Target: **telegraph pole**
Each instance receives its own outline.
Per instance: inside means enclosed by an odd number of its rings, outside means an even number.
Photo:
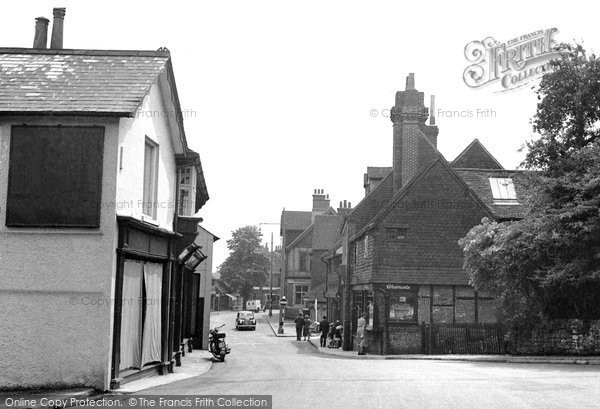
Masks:
[[[273,292],[273,232],[271,232],[271,241],[270,262],[270,294],[269,301],[270,299],[269,306],[269,317],[272,317]]]

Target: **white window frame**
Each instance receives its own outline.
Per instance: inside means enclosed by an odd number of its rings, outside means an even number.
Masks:
[[[177,195],[178,201],[178,205],[177,214],[180,216],[192,216],[195,203],[194,202],[194,195],[195,193],[193,188],[194,178],[194,170],[192,166],[186,166],[178,169],[177,174],[179,189]],[[181,205],[182,205],[181,195],[182,191],[187,191],[189,200],[188,201],[186,209],[182,209]],[[184,171],[189,171],[189,183],[182,183],[181,181]]]
[[[306,296],[308,293],[310,289],[308,284],[294,284],[294,305],[301,305],[303,304],[303,300]],[[301,295],[300,299],[300,303],[296,303],[297,295],[299,292]],[[307,291],[298,291],[298,287],[305,287]]]
[[[492,197],[494,201],[494,204],[517,204],[517,197],[515,188],[514,183],[512,178],[499,178],[492,177],[488,178],[490,186],[492,193]]]
[[[144,162],[143,185],[143,201],[142,212],[145,216],[149,216],[155,221],[157,217],[157,205],[156,207],[158,188],[158,171],[159,149],[159,144],[146,136],[144,147]],[[146,159],[146,148],[151,147],[152,157],[148,162]],[[147,178],[147,174],[150,174],[149,186],[146,185]],[[147,201],[150,201],[152,205],[148,206]],[[145,167],[150,163],[150,168]]]
[[[178,215],[181,216],[191,216],[191,188],[187,187],[180,186],[179,190],[178,201]],[[187,191],[188,199],[185,207],[181,207],[183,206],[182,193]]]

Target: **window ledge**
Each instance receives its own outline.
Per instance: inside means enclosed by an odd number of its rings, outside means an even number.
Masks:
[[[159,226],[160,224],[158,220],[149,215],[143,214],[141,218],[142,221],[156,226]]]
[[[516,205],[520,205],[520,203],[518,201],[514,200],[494,200],[493,203],[495,205],[509,205],[507,206]]]

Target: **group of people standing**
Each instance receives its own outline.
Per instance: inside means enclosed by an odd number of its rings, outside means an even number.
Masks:
[[[336,321],[330,324],[325,315],[319,323],[319,328],[321,333],[320,340],[320,346],[324,347],[328,346],[334,348],[338,348],[341,346],[342,332],[342,327],[339,320]],[[305,340],[310,340],[310,329],[311,321],[308,315],[304,315],[301,312],[295,320],[296,328],[297,341]],[[358,355],[366,355],[366,344],[365,331],[367,324],[367,314],[365,313],[358,319],[357,326],[357,333]],[[326,344],[329,339],[329,345]]]
[[[342,327],[339,320],[337,320],[333,323],[330,324],[326,316],[323,316],[322,320],[320,321],[319,326],[321,333],[320,342],[320,346],[324,347],[328,346],[332,348],[338,348],[341,346],[342,332]],[[329,345],[326,344],[329,339]]]

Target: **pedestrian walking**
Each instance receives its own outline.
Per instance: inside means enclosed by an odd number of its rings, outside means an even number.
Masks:
[[[303,332],[304,324],[304,318],[302,313],[300,312],[298,316],[295,320],[296,328],[297,341],[301,341],[301,337]]]
[[[306,341],[307,339],[310,340],[310,329],[311,321],[308,315],[307,314],[304,318],[304,340]]]
[[[358,355],[366,355],[366,346],[365,331],[367,323],[366,319],[368,315],[364,312],[358,320],[357,325],[357,337],[358,351]]]
[[[320,345],[321,347],[325,347],[329,331],[329,327],[330,325],[328,321],[326,316],[323,316],[322,320],[320,321],[319,326],[321,332],[320,341]]]

